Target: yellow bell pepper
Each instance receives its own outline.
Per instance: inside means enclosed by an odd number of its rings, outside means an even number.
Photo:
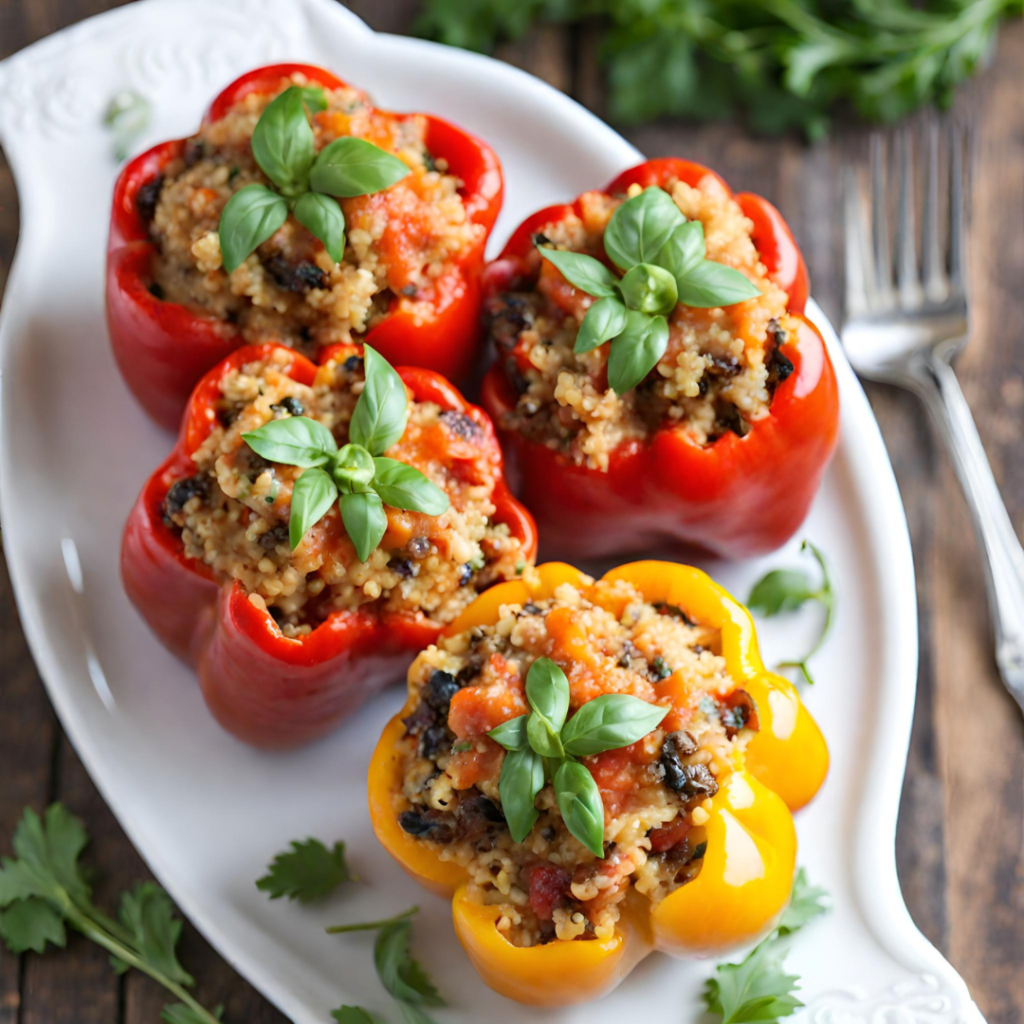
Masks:
[[[387,850],[411,876],[436,893],[453,897],[453,917],[457,935],[482,979],[497,992],[529,1005],[562,1006],[594,999],[611,990],[642,958],[655,949],[682,956],[716,955],[758,939],[772,928],[789,900],[795,866],[796,839],[791,812],[811,800],[826,776],[829,755],[820,732],[790,682],[766,670],[759,656],[753,622],[745,608],[700,570],[672,563],[645,560],[616,568],[596,582],[563,562],[540,565],[523,579],[496,585],[477,598],[445,631],[449,635],[497,622],[501,606],[553,598],[556,587],[569,582],[595,604],[620,615],[622,598],[609,583],[628,581],[648,602],[673,604],[697,622],[721,630],[722,653],[730,676],[755,701],[758,729],[743,752],[734,752],[732,771],[718,777],[719,786],[703,824],[707,845],[698,875],[656,904],[631,888],[612,939],[555,941],[532,947],[516,947],[496,927],[502,907],[478,904],[466,896],[466,872],[402,830],[397,820],[401,811],[402,767],[395,748],[406,731],[401,719],[413,710],[414,697],[386,727],[370,763],[369,800],[374,831]],[[672,677],[658,686],[673,694]]]

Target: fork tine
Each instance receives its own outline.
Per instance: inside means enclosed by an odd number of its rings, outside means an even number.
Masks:
[[[844,167],[844,251],[846,294],[845,309],[848,318],[866,314],[869,309],[867,276],[871,273],[870,252],[864,229],[862,197],[855,165],[851,162]]]
[[[965,197],[963,156],[964,142],[963,134],[956,126],[951,124],[949,135],[950,158],[949,233],[949,274],[951,291],[960,294],[964,292],[965,257]]]
[[[929,117],[926,127],[926,176],[923,221],[922,247],[924,291],[929,300],[939,302],[945,299],[948,291],[939,232],[939,126],[935,117]]]
[[[872,193],[871,197],[872,249],[875,275],[873,283],[878,305],[882,307],[891,306],[893,302],[892,275],[888,226],[888,213],[886,183],[886,149],[884,139],[880,133],[872,133],[871,143]]]
[[[916,220],[915,209],[916,195],[914,185],[914,153],[913,140],[909,129],[903,129],[897,138],[898,178],[898,211],[896,249],[896,271],[900,305],[905,308],[913,308],[920,305],[923,297],[918,272],[916,249]]]

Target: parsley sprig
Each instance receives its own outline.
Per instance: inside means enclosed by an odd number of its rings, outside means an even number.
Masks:
[[[251,183],[231,196],[222,212],[219,229],[223,266],[230,274],[261,244],[268,239],[286,222],[289,212],[320,241],[335,264],[343,259],[345,240],[345,217],[335,197],[348,198],[386,190],[406,176],[410,170],[399,158],[365,140],[347,135],[332,141],[317,154],[308,113],[326,110],[327,100],[322,87],[288,87],[265,108],[256,125],[250,142],[254,160],[276,188]]]
[[[588,701],[566,722],[571,694],[565,672],[552,660],[542,656],[532,664],[527,674],[526,695],[532,712],[507,721],[487,734],[506,749],[499,780],[499,800],[514,841],[523,842],[539,818],[534,801],[547,780],[553,783],[558,807],[568,830],[597,857],[604,858],[604,808],[600,792],[589,770],[575,759],[623,747],[640,740],[658,726],[669,710],[625,694],[606,694]]]
[[[653,185],[620,205],[610,217],[602,242],[608,259],[625,274],[621,278],[602,262],[588,255],[541,245],[538,250],[574,286],[596,298],[581,322],[573,352],[582,355],[610,341],[607,370],[609,385],[620,395],[639,385],[666,351],[669,338],[668,315],[680,304],[700,308],[727,306],[761,295],[759,289],[738,270],[707,259],[703,225],[699,220],[688,221],[666,191]]]
[[[400,376],[380,354],[369,346],[364,346],[365,381],[349,426],[349,443],[339,449],[331,431],[318,421],[301,415],[272,420],[241,437],[255,452],[267,460],[305,469],[295,482],[292,495],[289,530],[290,548],[297,548],[308,530],[339,501],[342,522],[361,562],[366,562],[387,531],[387,518],[383,505],[438,516],[449,510],[448,495],[414,467],[381,454],[403,437],[409,414],[405,386]]]
[[[419,908],[415,906],[404,912],[386,920],[339,925],[326,928],[328,935],[366,931],[378,931],[374,949],[374,963],[382,984],[396,1002],[406,1024],[436,1024],[425,1008],[444,1006],[445,1002],[423,967],[410,953],[410,938],[412,918],[418,913]],[[330,1014],[340,1024],[374,1024],[374,1017],[367,1011],[359,1007],[344,1005]]]
[[[795,877],[791,901],[774,932],[763,941],[740,963],[719,965],[705,986],[704,999],[709,1011],[719,1016],[722,1024],[745,1024],[749,1022],[774,1022],[793,1013],[804,1005],[793,993],[798,989],[799,976],[785,972],[784,961],[788,948],[783,940],[812,919],[829,909],[824,902],[825,890],[809,884],[805,870],[800,868]]]
[[[809,661],[821,648],[829,634],[834,617],[836,595],[828,563],[822,551],[810,541],[804,540],[801,545],[800,552],[809,551],[817,562],[821,573],[821,582],[816,587],[802,570],[782,569],[770,571],[755,584],[747,603],[750,608],[759,611],[768,617],[797,610],[809,601],[821,604],[825,611],[824,621],[817,639],[809,651],[801,659],[779,662],[779,668],[796,668],[807,683],[813,685],[814,681],[809,669]]]
[[[577,23],[593,16],[603,36],[601,51],[607,70],[611,117],[633,123],[669,116],[714,120],[742,112],[756,131],[774,133],[800,128],[812,139],[826,134],[832,109],[847,104],[869,119],[892,121],[927,103],[949,106],[955,87],[970,75],[992,47],[1001,17],[1021,13],[1020,0],[832,0],[827,4],[796,3],[789,0],[424,0],[417,31],[450,44],[490,52],[500,39],[517,39],[538,20]]]
[[[304,903],[309,903],[322,899],[339,886],[354,879],[348,868],[345,858],[345,844],[339,841],[330,849],[316,837],[291,842],[290,849],[276,855],[268,868],[267,874],[256,882],[256,888],[267,893],[270,900],[284,897]]]
[[[208,1011],[186,990],[194,981],[177,959],[176,948],[183,922],[173,916],[173,903],[156,883],[145,882],[122,894],[117,920],[96,908],[85,873],[78,860],[89,839],[82,823],[57,802],[48,808],[43,817],[27,807],[13,837],[14,858],[3,858],[0,869],[0,934],[11,953],[19,954],[31,950],[41,954],[49,943],[60,948],[66,944],[66,930],[69,926],[108,951],[113,968],[119,973],[135,968],[153,978],[180,1001],[164,1007],[160,1017],[169,1024],[219,1024],[222,1009]]]

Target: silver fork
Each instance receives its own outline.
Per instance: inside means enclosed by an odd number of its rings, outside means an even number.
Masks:
[[[965,493],[979,545],[983,551],[990,611],[995,637],[995,657],[1005,686],[1024,711],[1024,553],[1003,502],[968,405],[950,363],[966,343],[969,331],[965,220],[968,197],[964,171],[966,147],[964,133],[951,126],[941,140],[938,122],[931,120],[925,132],[923,216],[920,265],[917,257],[914,140],[908,130],[896,136],[895,180],[898,192],[894,261],[890,247],[885,140],[877,134],[871,141],[869,196],[865,197],[854,169],[846,169],[845,192],[846,319],[841,332],[844,349],[855,370],[863,377],[909,388],[925,402],[945,440],[954,467]],[[948,203],[940,202],[940,180],[948,176]]]

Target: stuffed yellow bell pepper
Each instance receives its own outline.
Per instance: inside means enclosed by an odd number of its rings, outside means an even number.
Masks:
[[[477,971],[493,990],[524,1003],[553,1007],[594,999],[612,988],[654,948],[679,956],[719,954],[756,940],[772,928],[790,898],[797,843],[791,812],[811,800],[825,778],[829,759],[823,737],[790,683],[764,669],[749,612],[698,569],[651,560],[623,565],[596,582],[568,565],[553,562],[485,592],[412,664],[407,705],[385,728],[369,769],[369,801],[374,828],[382,844],[413,877],[437,893],[452,896],[455,929]]]

